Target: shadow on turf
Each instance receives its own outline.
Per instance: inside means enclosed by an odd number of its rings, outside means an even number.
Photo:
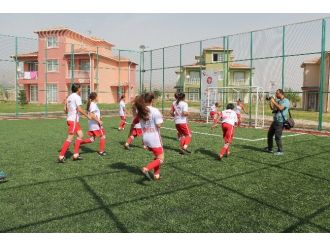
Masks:
[[[260,148],[253,146],[241,144],[235,144],[235,146],[243,149],[254,151],[266,153],[263,149],[264,148]]]
[[[217,153],[214,152],[206,149],[204,148],[200,148],[194,151],[197,153],[200,153],[204,155],[210,156],[210,157],[215,159],[219,157],[218,156]]]
[[[117,162],[119,163],[110,164],[109,166],[113,169],[121,170],[125,170],[130,173],[141,176],[141,179],[136,180],[135,182],[140,185],[146,186],[145,182],[146,182],[150,181],[142,175],[140,168],[136,166],[132,166],[128,165],[127,164],[122,162]]]

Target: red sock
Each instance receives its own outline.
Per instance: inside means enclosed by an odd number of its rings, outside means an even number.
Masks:
[[[180,138],[180,146],[183,147],[185,142],[185,138],[186,137],[182,136]]]
[[[81,141],[80,145],[91,143],[93,142],[92,138],[86,138],[86,139]]]
[[[226,154],[229,154],[230,152],[230,150],[229,145],[226,151]]]
[[[149,171],[153,169],[155,169],[155,174],[157,170],[158,174],[159,172],[159,167],[161,163],[161,160],[160,159],[156,159],[154,160],[147,165],[146,167],[148,170]]]
[[[132,144],[130,143],[134,140],[134,136],[131,135],[127,140],[126,143],[128,144]]]
[[[188,145],[187,146],[190,144],[191,140],[191,136],[186,136],[185,138],[184,145]]]
[[[222,156],[226,153],[229,148],[229,144],[225,144],[221,150],[220,152],[220,156]]]
[[[67,140],[63,143],[59,156],[65,156],[65,154],[71,143],[72,142]]]
[[[102,152],[100,153],[104,152],[105,146],[105,137],[101,137],[100,140],[99,152]]]
[[[154,168],[154,175],[157,175],[155,176],[159,175],[160,171],[160,164]]]
[[[79,154],[80,145],[82,141],[80,138],[77,138],[74,146],[74,154]]]

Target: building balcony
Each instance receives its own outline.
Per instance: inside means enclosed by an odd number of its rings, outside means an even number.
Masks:
[[[73,73],[73,78],[78,79],[88,79],[90,78],[90,74],[89,70],[69,70],[68,73],[67,77],[65,78],[70,79],[72,78],[72,71]]]
[[[18,72],[18,79],[23,80],[37,80],[38,78],[38,72],[36,71],[26,71],[22,72]]]
[[[200,78],[194,77],[196,78],[189,78],[185,80],[185,84],[188,85],[192,85],[199,86],[200,84]]]

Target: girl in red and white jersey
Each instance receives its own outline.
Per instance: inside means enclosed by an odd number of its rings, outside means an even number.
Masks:
[[[141,125],[139,122],[135,124],[133,128],[131,128],[131,130],[129,134],[129,136],[125,144],[124,143],[124,148],[128,150],[129,150],[129,145],[131,144],[135,137],[139,137],[142,136],[142,132]],[[134,101],[132,105],[132,111],[133,121],[137,115],[137,110],[135,105],[135,101],[137,101],[139,96],[137,96]]]
[[[119,108],[119,115],[121,119],[120,123],[119,124],[118,130],[120,131],[125,129],[126,122],[126,118],[125,101],[125,95],[122,95],[120,99]]]
[[[230,151],[229,147],[232,142],[234,134],[234,127],[237,122],[238,121],[236,112],[232,109],[234,109],[234,104],[230,103],[226,106],[226,110],[222,111],[220,115],[222,126],[224,142],[225,143],[223,147],[220,151],[218,156],[220,160],[222,159],[225,154],[229,157]]]
[[[135,124],[140,123],[141,125],[143,136],[143,142],[149,151],[153,152],[154,156],[154,160],[152,161],[146,166],[141,169],[141,171],[144,175],[146,177],[151,180],[150,176],[149,171],[154,170],[154,180],[160,180],[160,167],[164,160],[164,154],[162,142],[160,134],[160,128],[163,121],[162,115],[159,110],[153,107],[154,99],[155,97],[153,93],[147,93],[138,97],[134,104],[137,110],[137,115],[134,120],[131,126],[131,130],[134,128]]]
[[[101,119],[101,114],[99,109],[97,105],[97,93],[95,92],[91,92],[89,96],[87,106],[87,110],[91,119],[88,122],[89,127],[89,131],[86,133],[91,137],[82,141],[81,144],[86,144],[91,143],[95,141],[95,138],[99,137],[100,138],[99,151],[97,152],[100,156],[104,156],[106,155],[105,148],[105,141],[106,137],[105,135],[105,131],[103,127],[103,123]]]
[[[174,116],[174,110],[175,112],[174,108],[175,104],[176,104],[177,98],[179,93],[177,91],[174,95],[175,101],[173,101],[171,106],[170,113],[173,118]],[[180,140],[180,134],[177,130],[177,139]]]
[[[242,111],[247,114],[247,112],[245,110],[243,102],[239,99],[238,98],[236,107],[235,111],[237,115],[238,121],[237,125],[239,128],[242,121],[241,115],[241,111]]]
[[[218,110],[217,110],[219,106],[218,102],[217,102],[211,106],[210,109],[210,116],[213,121],[215,123],[214,121],[218,120],[217,119]]]
[[[188,104],[184,101],[185,99],[185,95],[184,93],[180,93],[177,95],[177,99],[174,105],[173,110],[171,114],[174,116],[174,120],[176,125],[176,128],[180,136],[180,154],[188,153],[192,153],[188,149],[188,145],[190,144],[192,135],[187,120],[187,116],[189,115],[188,110]]]
[[[67,114],[68,136],[66,140],[63,144],[61,150],[59,154],[58,161],[60,163],[65,163],[65,154],[74,138],[76,134],[78,135],[74,147],[74,152],[73,159],[74,161],[83,159],[79,154],[79,150],[80,146],[83,136],[83,132],[80,126],[79,121],[80,113],[89,119],[89,117],[82,108],[82,101],[80,95],[80,91],[81,89],[80,84],[75,83],[71,86],[72,94],[66,98],[64,110]]]

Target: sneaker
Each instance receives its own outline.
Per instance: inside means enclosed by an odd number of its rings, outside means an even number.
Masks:
[[[148,171],[145,171],[142,167],[140,170],[143,175],[149,180],[151,181],[152,179]]]
[[[230,156],[230,152],[227,152],[225,155],[225,157],[229,157]]]
[[[107,155],[106,152],[97,152],[99,156],[106,156]]]
[[[154,174],[154,180],[157,181],[161,180],[162,177],[160,175],[156,176]]]
[[[264,147],[264,151],[268,153],[273,153],[273,150],[268,148],[267,146],[265,149]]]
[[[223,157],[223,155],[218,155],[216,159],[217,160],[221,161]]]
[[[80,155],[76,157],[73,156],[72,159],[74,161],[83,160],[83,159]]]
[[[179,150],[179,154],[184,155],[185,153],[183,149],[181,147]]]
[[[124,144],[124,148],[127,150],[131,150],[130,149],[129,145]]]
[[[61,158],[63,159],[58,158],[58,163],[65,163],[66,161],[65,157]]]
[[[285,154],[281,151],[278,151],[274,153],[274,155],[279,156],[283,155]]]

